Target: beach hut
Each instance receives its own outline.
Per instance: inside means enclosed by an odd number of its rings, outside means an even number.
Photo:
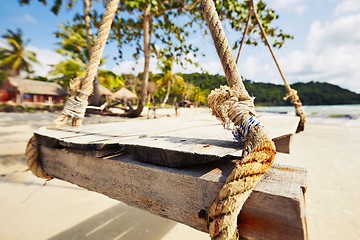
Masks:
[[[98,86],[99,93],[101,98],[101,102],[105,102],[104,101],[108,103],[111,99],[111,97],[113,94],[114,93],[107,88],[100,84]]]
[[[273,165],[276,153],[281,151],[288,152],[290,140],[299,125],[299,117],[273,117],[257,119],[252,98],[241,81],[241,77],[228,43],[213,1],[200,0],[201,9],[207,22],[221,61],[229,86],[223,86],[210,93],[208,101],[214,115],[221,121],[191,118],[185,119],[157,119],[99,124],[95,126],[80,126],[83,117],[81,113],[87,107],[83,99],[86,86],[91,86],[93,78],[82,79],[84,88],[79,90],[66,107],[69,114],[63,113],[57,120],[57,128],[40,128],[29,141],[26,151],[26,160],[31,171],[37,176],[49,179],[56,177],[110,197],[160,216],[168,218],[208,233],[212,239],[235,239],[239,237],[247,239],[307,239],[307,230],[305,208],[305,169],[286,166]],[[109,0],[104,17],[95,46],[99,48],[104,47],[104,37],[108,33],[112,20],[120,0]],[[119,91],[118,99],[125,100],[136,99],[124,89]],[[228,127],[231,123],[233,127],[233,137],[223,130],[221,126]],[[71,118],[75,129],[61,127]],[[250,13],[256,15],[252,4]],[[108,26],[106,34],[101,33],[105,27]],[[264,125],[269,127],[269,132],[265,131]],[[89,68],[88,73],[97,71]]]
[[[119,90],[111,95],[111,99],[115,101],[119,101],[130,102],[136,101],[138,99],[136,94],[132,92],[125,87],[124,87]]]
[[[101,96],[107,97],[112,95],[114,93],[112,92],[107,88],[100,84],[99,87],[99,91]]]
[[[17,104],[30,103],[35,103],[39,104],[48,103],[50,104],[55,103],[64,103],[65,96],[67,96],[66,90],[62,88],[59,84],[52,82],[48,82],[32,80],[12,77],[9,77],[3,81],[0,88],[3,92],[2,96],[5,96],[0,101],[8,101],[10,100],[16,102]]]

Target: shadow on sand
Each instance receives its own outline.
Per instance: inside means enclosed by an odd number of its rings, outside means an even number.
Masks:
[[[151,214],[142,210],[136,209],[121,203],[116,205],[82,222],[69,229],[54,236],[49,240],[60,240],[83,239],[92,239],[96,240],[100,239],[105,240],[116,240],[120,239],[123,240],[127,239],[132,240],[137,239],[156,240],[160,239],[174,227],[176,223]]]

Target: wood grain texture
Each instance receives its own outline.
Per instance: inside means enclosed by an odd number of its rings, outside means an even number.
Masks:
[[[201,231],[207,232],[207,223],[205,214],[217,195],[234,165],[231,160],[222,160],[200,165],[177,168],[170,168],[137,161],[134,157],[128,154],[120,154],[110,157],[99,158],[85,150],[66,148],[60,149],[40,146],[41,160],[43,167],[47,173],[60,179],[76,184],[89,190],[98,192],[127,204],[150,212],[157,215],[185,224]],[[245,237],[254,237],[258,239],[306,239],[306,231],[303,191],[305,187],[305,173],[304,169],[278,166],[273,166],[257,186],[245,204],[239,218],[239,227],[241,235]]]
[[[151,119],[146,120],[112,123],[82,126],[80,127],[66,127],[58,129],[41,128],[34,132],[40,144],[49,147],[54,147],[59,148],[64,147],[83,150],[87,150],[97,156],[103,156],[112,152],[124,151],[130,153],[135,156],[140,160],[166,166],[175,167],[204,163],[224,158],[240,158],[242,154],[242,150],[243,146],[237,142],[229,131],[223,129],[221,125],[215,120],[173,119]],[[281,118],[274,116],[265,116],[261,118],[269,127],[269,134],[274,140],[278,151],[288,153],[291,137],[296,129],[298,118],[289,117]]]

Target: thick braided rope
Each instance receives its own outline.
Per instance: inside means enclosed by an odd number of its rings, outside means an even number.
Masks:
[[[37,141],[35,136],[33,135],[28,142],[27,147],[25,152],[25,156],[26,162],[30,171],[36,176],[40,178],[51,179],[53,178],[46,173],[42,167],[39,160],[39,145]]]
[[[55,121],[55,125],[58,127],[65,125],[69,118],[73,118],[72,126],[77,126],[81,125],[83,116],[83,114],[78,114],[86,111],[88,96],[92,94],[93,90],[93,81],[97,73],[99,65],[106,42],[108,38],[112,22],[113,22],[114,16],[119,4],[119,0],[109,0],[101,23],[95,44],[92,50],[90,61],[87,67],[86,76],[80,83],[79,89],[77,91],[77,96],[73,96],[72,103],[66,104],[67,110],[62,113]],[[72,109],[73,106],[76,106],[76,109]]]
[[[236,166],[219,193],[219,195],[210,208],[208,213],[209,219],[209,232],[212,239],[237,239],[237,217],[241,209],[243,204],[250,194],[252,189],[271,165],[274,159],[276,153],[274,144],[269,138],[260,122],[256,120],[253,105],[253,100],[247,92],[243,84],[232,53],[215,8],[213,0],[201,0],[201,8],[208,25],[218,54],[228,82],[229,87],[225,87],[216,90],[211,93],[208,98],[208,104],[212,109],[215,116],[225,125],[229,125],[230,121],[238,123],[236,131],[242,135],[248,153],[242,160],[237,162]]]
[[[228,42],[218,16],[216,12],[215,6],[212,0],[201,0],[201,8],[204,16],[208,24],[217,52],[223,67],[224,72],[226,76],[229,87],[237,86],[236,87],[239,91],[248,96],[249,96],[244,86],[241,81],[241,77],[236,64],[234,58],[231,48]]]
[[[276,154],[274,143],[270,140],[264,132],[262,124],[256,119],[254,107],[252,98],[248,99],[240,99],[236,97],[239,93],[227,86],[223,86],[212,91],[208,98],[209,107],[213,110],[213,114],[223,123],[223,125],[229,127],[232,121],[236,130],[241,136],[245,148],[246,156],[241,160],[237,161],[235,167],[232,172],[228,177],[217,198],[213,203],[209,210],[209,232],[212,239],[238,239],[237,228],[237,217],[243,205],[251,193],[253,188],[260,180],[264,173],[269,169],[272,164]]]
[[[91,55],[90,62],[87,67],[87,72],[84,79],[78,78],[71,81],[70,87],[72,96],[67,101],[61,114],[55,121],[55,127],[60,127],[66,124],[69,119],[72,118],[72,125],[77,126],[81,125],[82,119],[84,116],[88,102],[87,101],[89,95],[92,94],[93,88],[93,81],[97,72],[100,61],[109,33],[114,16],[119,4],[119,0],[109,0],[99,30],[96,42]],[[39,154],[38,143],[34,135],[29,141],[25,153],[26,161],[33,174],[39,177],[48,179],[52,178],[43,169],[39,160]]]

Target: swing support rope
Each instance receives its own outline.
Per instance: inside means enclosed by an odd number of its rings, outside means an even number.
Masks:
[[[114,16],[119,4],[119,0],[109,0],[107,4],[105,12],[101,23],[95,44],[92,51],[89,64],[87,65],[87,69],[85,77],[80,77],[73,79],[70,83],[71,96],[67,101],[61,114],[55,121],[55,127],[60,127],[66,124],[69,119],[72,118],[72,126],[80,126],[84,117],[86,109],[88,105],[88,98],[93,92],[93,82],[97,73],[103,51],[105,47],[109,34],[112,22],[113,22]]]
[[[287,93],[283,99],[286,100],[290,99],[291,103],[295,106],[295,114],[300,117],[300,120],[296,132],[298,133],[304,131],[306,120],[306,115],[302,108],[302,103],[295,89],[291,88],[282,70],[269,41],[265,30],[257,14],[255,5],[254,0],[249,1],[250,6],[247,20],[238,52],[236,60],[236,65],[238,63],[242,49],[246,36],[248,32],[250,20],[254,16],[257,23],[260,29],[261,33],[270,52],[280,74],[285,88]]]
[[[213,0],[201,0],[201,9],[206,20],[227,79],[228,86],[222,86],[218,89],[213,90],[208,97],[208,103],[215,116],[226,126],[234,124],[234,132],[242,138],[246,147],[242,159],[236,161],[235,166],[209,210],[208,215],[209,232],[212,239],[238,239],[237,224],[237,217],[244,203],[251,193],[253,188],[260,180],[263,175],[269,169],[273,162],[276,154],[275,145],[268,136],[264,128],[256,118],[253,100],[248,93],[243,83],[236,63],[215,8]]]
[[[91,56],[90,61],[87,67],[86,76],[76,78],[70,81],[70,95],[71,95],[67,101],[61,114],[55,121],[55,127],[60,127],[66,124],[69,119],[72,118],[72,126],[80,126],[88,104],[88,97],[93,93],[93,83],[103,51],[107,41],[112,22],[120,0],[109,0],[102,20],[94,47]],[[53,177],[48,175],[42,167],[39,158],[39,145],[36,139],[35,135],[33,135],[28,142],[25,154],[25,159],[30,171],[37,177],[48,179],[52,179]]]

